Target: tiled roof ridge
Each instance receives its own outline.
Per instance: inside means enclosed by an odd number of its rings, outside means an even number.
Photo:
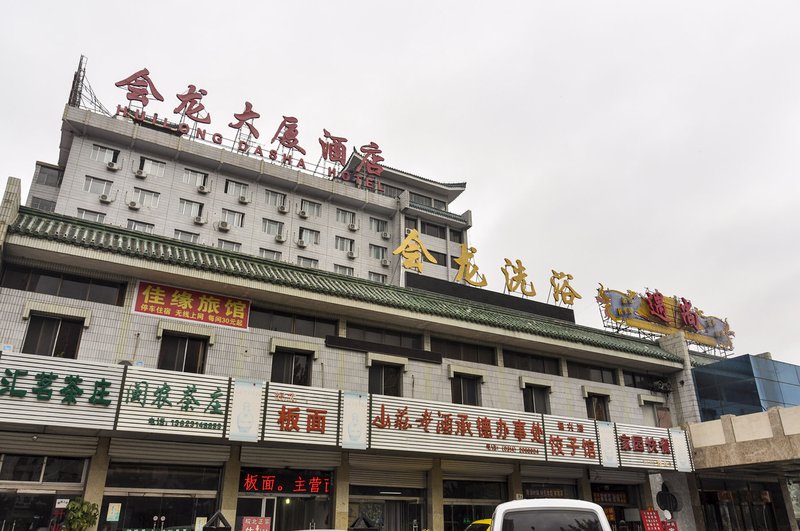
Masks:
[[[401,169],[382,164],[377,164],[382,168],[396,172],[404,175],[449,188],[466,188],[467,182],[453,182],[451,183],[439,181],[417,175]],[[364,158],[358,153],[354,146],[352,156],[356,158],[360,161]]]
[[[421,290],[385,285],[370,281],[307,268],[283,262],[278,262],[160,236],[147,234],[116,226],[20,207],[19,215],[9,228],[10,232],[166,263],[259,280],[268,283],[442,317],[562,340],[631,353],[662,360],[679,361],[678,357],[666,352],[651,342],[541,316],[535,316],[514,310],[464,300]]]
[[[462,215],[447,211],[438,209],[425,205],[411,201],[410,200],[410,205],[414,208],[423,211],[427,212],[444,217],[464,222],[467,220]]]

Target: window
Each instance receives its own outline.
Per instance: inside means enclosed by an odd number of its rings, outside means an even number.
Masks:
[[[560,364],[558,359],[546,357],[504,349],[503,353],[504,367],[509,368],[541,373],[555,375],[560,375]]]
[[[303,211],[309,216],[313,216],[317,217],[321,216],[321,204],[304,199],[301,199],[301,211]]]
[[[96,144],[92,146],[92,151],[90,155],[91,160],[99,161],[103,163],[116,162],[118,159],[119,151]]]
[[[437,199],[433,199],[433,208],[440,210],[447,211],[447,203],[443,201]]]
[[[369,369],[369,393],[393,396],[399,397],[402,396],[402,375],[403,367],[398,365],[393,365],[373,362]]]
[[[334,265],[334,272],[338,274],[349,276],[354,276],[354,268],[352,267],[335,264]]]
[[[524,410],[527,412],[536,413],[549,414],[549,404],[548,402],[549,388],[540,386],[527,385],[523,390],[523,396]]]
[[[400,188],[386,184],[387,183],[381,183],[383,190],[381,194],[392,198],[396,198],[400,196],[404,190]]]
[[[386,284],[387,282],[387,276],[388,275],[379,273],[371,272],[372,271],[368,272],[368,278],[370,281],[377,282],[382,284]]]
[[[164,333],[162,337],[158,363],[158,369],[201,374],[204,372],[204,365],[206,356],[208,339],[204,338],[191,337]]]
[[[354,248],[354,240],[352,239],[336,236],[335,239],[335,248],[341,251],[353,252]]]
[[[370,257],[378,259],[385,259],[387,255],[387,248],[382,246],[378,246],[370,243],[369,248]]]
[[[249,325],[254,328],[285,332],[314,337],[324,338],[329,335],[336,335],[338,327],[337,321],[305,315],[251,308]]]
[[[457,270],[461,269],[461,265],[455,260],[459,257],[453,256],[451,254],[450,259],[450,265],[451,269],[453,269]]]
[[[87,460],[82,458],[47,456],[35,456],[4,454],[0,460],[2,467],[0,471],[0,480],[7,481],[32,482],[82,483],[84,475],[84,471]]]
[[[63,174],[62,170],[46,166],[37,165],[36,183],[39,184],[52,187],[59,187],[60,185]]]
[[[33,196],[31,200],[31,208],[32,208],[46,212],[54,212],[56,204],[55,201],[46,200],[38,197]]]
[[[616,372],[614,369],[589,365],[568,361],[567,365],[568,375],[571,378],[575,378],[610,384],[617,384]]]
[[[655,382],[668,382],[670,377],[662,376],[652,375],[623,371],[623,377],[624,383],[626,387],[631,387],[648,390],[656,390],[658,384]]]
[[[299,231],[299,239],[304,241],[307,244],[319,244],[320,238],[320,233],[319,231],[301,227]]]
[[[657,403],[648,401],[645,401],[642,407],[644,420],[643,425],[664,428],[672,428],[672,422],[670,408],[661,403]]]
[[[405,228],[408,229],[416,229],[417,227],[417,220],[416,218],[406,217],[405,220]]]
[[[446,238],[447,231],[446,227],[423,221],[421,223],[421,230],[422,234],[428,235],[434,237],[443,239]]]
[[[125,284],[99,280],[81,276],[48,271],[15,265],[7,265],[3,270],[1,286],[9,288],[81,300],[122,306],[125,294]]]
[[[307,258],[308,257],[297,256],[297,265],[304,267],[313,268],[318,268],[319,263],[317,259]]]
[[[429,254],[436,260],[436,264],[444,266],[447,262],[447,255],[443,253],[436,251],[428,250]],[[427,261],[427,257],[423,260]]]
[[[112,181],[86,176],[83,190],[90,193],[99,195],[104,194],[108,195],[111,191]]]
[[[603,421],[609,421],[610,419],[608,408],[608,396],[592,394],[589,394],[586,399],[587,409],[587,418]]]
[[[371,327],[348,322],[346,333],[346,338],[368,342],[401,347],[407,348],[422,349],[422,335],[413,333],[375,327]]]
[[[77,210],[77,214],[79,218],[84,220],[98,222],[102,223],[104,221],[105,215],[104,213],[97,212],[79,208]]]
[[[410,196],[409,198],[411,203],[432,207],[433,206],[433,202],[432,198],[413,192],[410,192]]]
[[[458,404],[480,406],[480,394],[479,390],[480,384],[480,377],[471,375],[455,374],[451,380],[452,398],[453,403]]]
[[[239,252],[241,247],[241,243],[226,240],[222,239],[218,239],[218,248],[228,251]]]
[[[278,251],[275,251],[263,248],[259,248],[259,257],[272,260],[281,260],[282,253]]]
[[[198,243],[199,239],[199,234],[181,230],[175,229],[174,234],[174,238],[185,242],[194,243]]]
[[[270,190],[265,190],[266,196],[266,200],[267,204],[273,206],[277,207],[281,206],[285,206],[286,200],[286,194]]]
[[[157,192],[150,191],[135,187],[133,196],[135,201],[144,207],[157,208],[159,202],[160,194]]]
[[[495,351],[493,347],[478,345],[467,343],[463,343],[431,336],[431,351],[441,354],[443,357],[465,361],[494,365]]]
[[[63,317],[55,317],[31,314],[29,318],[29,324],[21,352],[25,353],[64,358],[76,359],[83,326],[83,320]]]
[[[338,223],[349,224],[355,224],[355,213],[347,210],[336,208],[336,220]]]
[[[139,170],[142,170],[145,174],[154,176],[159,177],[163,177],[165,173],[166,163],[144,157],[140,157]]]
[[[388,221],[379,219],[371,217],[369,219],[369,227],[370,231],[380,233],[387,232],[388,226]]]
[[[450,241],[456,243],[463,243],[463,235],[462,231],[455,230],[451,228],[449,232],[450,236]]]
[[[262,220],[262,229],[266,234],[274,236],[279,235],[283,233],[283,229],[284,223],[264,218]]]
[[[226,194],[236,196],[236,197],[247,196],[248,188],[248,184],[239,182],[232,180],[227,179],[225,183],[225,190],[224,190]]]
[[[310,373],[311,365],[311,357],[309,354],[282,350],[278,350],[273,355],[271,382],[310,386],[311,382],[311,377]]]
[[[193,217],[198,217],[202,215],[203,205],[202,203],[184,199],[180,199],[179,204],[179,213],[183,215],[187,215]]]
[[[188,184],[196,186],[205,186],[209,174],[185,168],[182,178],[182,182]]]
[[[129,219],[127,224],[127,228],[132,230],[141,232],[149,234],[152,234],[154,230],[154,225],[149,223]]]
[[[243,225],[244,213],[239,212],[227,209],[222,209],[222,221],[228,222],[228,225],[241,228]]]

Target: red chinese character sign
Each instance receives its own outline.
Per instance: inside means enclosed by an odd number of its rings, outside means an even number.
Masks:
[[[211,324],[246,330],[249,323],[250,301],[216,294],[201,292],[139,280],[133,307],[134,312],[207,324]]]
[[[620,424],[616,424],[617,436],[617,442],[621,466],[654,469],[675,469],[672,445],[669,430],[665,428],[661,428]]]
[[[516,411],[494,410],[449,403],[442,403],[372,394],[372,407],[370,417],[370,448],[480,456],[488,456],[545,461],[545,440],[541,415]]]
[[[274,383],[270,382],[267,390],[266,409],[263,440],[274,441],[331,446],[336,446],[338,442],[339,408],[339,390],[334,390]]]
[[[241,524],[239,528],[242,531],[270,531],[271,527],[271,517],[245,517],[241,517]]]
[[[594,420],[544,415],[544,426],[546,435],[547,461],[593,464],[600,464],[600,453],[598,443],[597,432]]]
[[[643,526],[645,531],[662,531],[661,521],[657,511],[654,509],[648,509],[646,510],[640,510],[640,514]]]
[[[246,467],[240,471],[239,493],[252,493],[280,495],[294,494],[317,495],[331,495],[333,488],[332,472],[315,470],[301,470],[285,468],[280,469],[254,468]]]

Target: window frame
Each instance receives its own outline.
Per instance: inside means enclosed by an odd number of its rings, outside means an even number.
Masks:
[[[355,275],[355,271],[353,267],[336,264],[334,264],[334,273],[338,274],[352,277]]]
[[[191,217],[198,217],[202,216],[204,204],[201,202],[186,199],[182,198],[179,198],[179,213],[182,215],[187,215]],[[187,213],[187,207],[189,211]]]
[[[28,322],[25,333],[21,350],[24,353],[57,358],[70,359],[77,359],[84,328],[86,327],[86,320],[82,318],[69,316],[48,314],[36,312],[31,312],[28,316]],[[45,330],[43,325],[46,320],[48,322],[57,321],[57,328],[52,339],[52,344],[48,347],[49,353],[39,352],[28,347],[39,347],[42,340],[42,334]],[[70,345],[68,350],[63,350],[63,355],[57,355],[56,350],[61,342],[72,339],[70,336],[61,338],[61,334],[64,330],[63,325],[65,322],[77,328],[77,337],[74,342],[74,345]],[[39,336],[34,346],[28,343],[32,340],[30,335],[31,329],[36,323],[39,323]],[[65,331],[66,334],[74,333],[75,329]],[[73,355],[67,355],[68,352]]]
[[[243,228],[245,213],[225,208],[221,208],[221,221],[227,222],[229,226],[239,228]]]
[[[140,221],[132,219],[127,219],[127,229],[148,234],[154,234],[155,225],[153,224]]]
[[[284,222],[274,220],[266,218],[262,218],[262,232],[268,235],[275,236],[282,235],[284,231]],[[276,230],[272,230],[273,227]]]
[[[100,145],[101,144],[92,144],[92,150],[90,154],[90,160],[100,162],[103,164],[107,164],[110,162],[116,163],[118,161],[120,150],[115,149]],[[99,155],[100,153],[104,153],[103,159],[101,161]],[[111,157],[110,159],[107,157],[108,153],[111,153]]]
[[[371,394],[376,394],[388,396],[403,397],[403,374],[405,370],[403,365],[376,361],[372,361],[369,367],[368,376],[368,392]],[[387,392],[387,369],[396,374],[396,392]]]
[[[321,217],[322,204],[317,202],[306,199],[301,199],[300,210],[305,211],[308,216]]]
[[[287,384],[292,385],[300,385],[310,387],[312,383],[312,377],[314,357],[313,353],[281,347],[277,347],[271,356],[273,356],[270,373],[270,382]],[[289,381],[285,381],[287,374],[285,369],[280,379],[276,379],[276,365],[283,363],[285,368],[290,365],[286,362],[286,357],[291,357],[291,371]],[[296,372],[297,368],[296,363],[297,359],[303,359],[306,371],[304,377],[304,382],[298,382],[294,379],[298,376]]]
[[[231,179],[226,179],[224,189],[224,193],[227,195],[231,195],[237,197],[248,196],[249,189],[249,185],[245,183]]]
[[[306,245],[310,244],[319,245],[321,236],[321,232],[315,229],[311,229],[307,227],[300,227],[298,233],[298,239],[304,241]]]
[[[380,218],[370,217],[369,222],[370,231],[378,233],[388,232],[388,221]]]
[[[158,208],[161,193],[137,187],[134,187],[133,195],[136,201],[143,207]]]
[[[299,266],[308,268],[319,269],[319,260],[314,258],[306,257],[299,255],[296,258],[296,264]]]
[[[388,281],[388,277],[386,274],[369,271],[368,274],[368,280],[382,284],[386,285]]]
[[[482,377],[475,374],[468,374],[460,372],[455,372],[451,377],[451,397],[452,403],[464,405],[481,407],[482,398],[480,392]],[[474,386],[474,403],[465,401],[465,390],[467,385]]]
[[[78,208],[76,217],[83,220],[90,221],[98,223],[103,223],[106,215],[105,213],[90,210],[86,209]],[[86,217],[87,214],[94,214],[97,219],[94,219]]]
[[[225,251],[234,252],[240,252],[241,248],[241,243],[229,240],[222,239],[218,239],[217,248]]]
[[[192,243],[198,243],[200,234],[188,231],[178,229],[174,229],[174,238],[183,242]],[[191,236],[188,239],[183,236],[187,235]]]
[[[265,189],[265,197],[267,205],[271,205],[276,207],[286,206],[286,202],[287,196],[285,193],[272,190],[268,189]],[[280,198],[280,202],[276,201]],[[272,199],[275,198],[275,201]]]
[[[173,331],[164,331],[161,336],[157,365],[158,370],[168,370],[193,374],[205,374],[205,369],[208,358],[209,337],[178,333]],[[171,341],[183,341],[183,357],[180,364],[180,368],[178,368],[178,357],[181,352],[176,352],[175,365],[165,363],[165,349]],[[186,370],[187,366],[187,357],[189,353],[190,342],[198,344],[201,348],[198,353],[196,362],[192,364],[197,370]],[[180,347],[179,343],[174,346]]]
[[[388,251],[387,247],[377,245],[370,243],[369,248],[370,257],[376,259],[382,260],[386,259]]]
[[[353,239],[335,235],[335,249],[346,252],[353,252],[355,249],[355,240]]]
[[[208,178],[208,173],[190,169],[191,168],[185,168],[182,177],[182,182],[185,184],[189,184],[195,186],[206,186]]]
[[[139,169],[149,176],[160,177],[164,177],[166,170],[166,162],[161,161],[147,157],[140,156]]]
[[[609,406],[610,398],[608,395],[590,392],[587,392],[585,398],[587,413],[587,418],[602,421],[610,422],[610,410]],[[601,415],[597,417],[598,408],[600,408]]]
[[[112,187],[114,183],[113,181],[91,176],[86,174],[84,181],[83,191],[91,194],[100,195],[110,195]],[[100,189],[96,188],[94,184],[102,183],[102,188]]]
[[[550,414],[549,394],[551,393],[551,388],[547,386],[526,383],[523,388],[523,410],[530,413]],[[537,394],[539,394],[539,400],[537,400]]]
[[[282,252],[268,249],[264,248],[259,248],[259,257],[265,259],[273,260],[276,261],[280,261],[282,258]],[[265,256],[271,252],[272,256]]]
[[[356,220],[356,214],[355,212],[340,208],[336,207],[336,219],[337,223],[341,223],[346,225],[355,224]]]

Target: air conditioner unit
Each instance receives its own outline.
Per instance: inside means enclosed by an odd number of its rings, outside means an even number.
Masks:
[[[407,235],[411,234],[412,230],[415,230],[411,228],[406,228],[405,231],[405,235]]]
[[[132,201],[128,202],[128,208],[134,210],[139,210],[140,208],[140,204],[136,201]]]
[[[138,171],[137,169],[134,173],[137,178],[141,178],[143,179],[147,177],[147,173],[144,170],[140,169]]]
[[[354,232],[358,230],[359,227],[355,223],[351,223],[347,225],[349,230]]]
[[[280,233],[275,235],[275,240],[276,242],[281,243],[285,242],[286,238],[284,235]]]
[[[197,216],[193,218],[193,222],[198,225],[202,225],[206,223],[206,220],[201,216]]]
[[[288,208],[284,205],[279,205],[277,209],[279,213],[280,213],[284,214],[288,212]]]
[[[391,236],[389,232],[383,232],[382,231],[381,236],[384,240],[388,240],[392,237]]]
[[[102,194],[99,197],[99,201],[102,203],[110,204],[112,201],[111,197],[107,194]]]
[[[251,201],[250,200],[246,195],[240,195],[238,199],[239,203],[243,204],[247,204]]]
[[[112,161],[107,163],[107,169],[113,171],[117,171],[119,168],[120,167],[117,163]]]
[[[220,221],[218,224],[218,230],[223,231],[227,231],[231,228],[230,227],[229,223],[226,221]]]
[[[207,187],[203,185],[199,185],[197,188],[197,191],[202,194],[206,194],[210,191],[209,187]]]
[[[297,246],[303,248],[307,247],[306,246],[306,242],[302,239],[299,239],[297,242]]]
[[[357,257],[357,253],[354,251],[348,251],[347,254],[347,258],[351,259],[355,259]]]
[[[381,259],[381,265],[384,267],[388,267],[390,264],[391,263],[389,259],[383,258],[385,259]]]
[[[307,212],[304,210],[300,210],[298,213],[298,215],[302,218],[307,218],[308,216]]]

